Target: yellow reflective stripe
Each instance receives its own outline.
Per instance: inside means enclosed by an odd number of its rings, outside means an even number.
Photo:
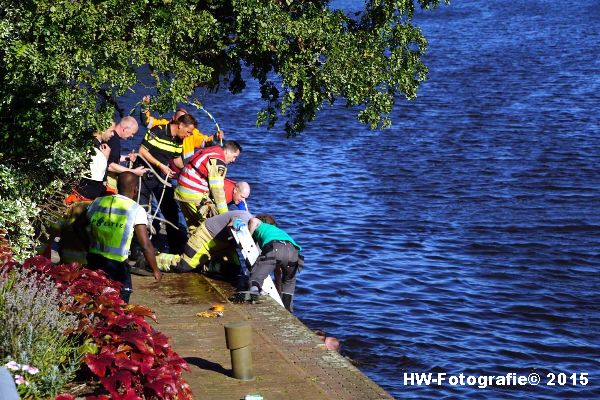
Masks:
[[[98,198],[91,204],[88,210],[88,216],[92,233],[89,253],[94,253],[119,262],[126,259],[134,232],[134,225],[135,217],[141,206],[134,201],[130,199],[117,196],[108,196]]]
[[[175,198],[180,201],[187,202],[199,202],[203,199],[208,197],[206,192],[201,192],[190,190],[179,185],[178,185],[175,191]]]
[[[180,261],[191,268],[196,268],[198,265],[206,263],[210,258],[210,250],[214,248],[217,244],[210,233],[203,222],[194,232],[190,237],[185,247],[183,257]]]
[[[163,139],[158,137],[153,137],[155,138],[147,139],[148,143],[161,150],[171,153],[181,153],[182,149],[182,144],[177,144],[172,141]]]
[[[219,213],[220,214],[222,214],[229,211],[226,203],[217,203],[216,206]]]

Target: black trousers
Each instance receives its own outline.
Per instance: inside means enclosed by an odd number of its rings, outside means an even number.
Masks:
[[[300,260],[297,248],[291,243],[287,241],[273,241],[265,245],[256,263],[252,268],[250,276],[250,285],[257,286],[261,289],[265,278],[277,268],[281,268],[282,274],[282,294],[294,295],[296,280]]]
[[[139,204],[143,206],[149,205],[153,194],[157,201],[162,200],[159,207],[165,219],[175,226],[179,225],[179,207],[174,197],[174,191],[173,187],[166,187],[153,175],[142,177],[142,183],[140,189]],[[173,254],[181,254],[187,241],[187,236],[185,232],[177,229],[166,223],[167,236],[167,240],[169,248],[169,252]]]
[[[132,287],[132,282],[129,264],[126,261],[120,262],[109,259],[97,254],[88,253],[87,258],[87,265],[89,269],[96,270],[101,270],[105,272],[110,279],[119,282],[123,285],[120,294],[120,298],[127,303],[133,290]]]

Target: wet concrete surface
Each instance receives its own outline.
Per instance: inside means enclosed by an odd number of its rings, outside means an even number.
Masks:
[[[195,399],[242,399],[249,394],[261,394],[265,400],[287,399],[392,399],[390,395],[359,371],[345,358],[336,352],[327,350],[321,340],[299,320],[268,297],[257,304],[234,304],[227,300],[234,289],[229,283],[209,278],[199,274],[164,274],[162,282],[156,283],[152,277],[133,276],[134,290],[130,303],[148,305],[156,314],[158,322],[154,327],[170,337],[173,349],[190,364],[191,371],[185,373],[184,377],[191,387]],[[255,379],[251,381],[241,381],[231,377],[231,362],[230,353],[226,346],[224,326],[236,321],[246,321],[252,325],[252,360]],[[214,304],[223,304],[225,309],[222,317],[204,318],[195,314],[209,310]]]

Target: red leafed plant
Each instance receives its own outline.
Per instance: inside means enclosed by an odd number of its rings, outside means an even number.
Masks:
[[[0,229],[0,267],[7,263],[12,262],[13,258],[12,251],[7,239],[6,238],[6,233],[4,230]]]
[[[119,284],[107,278],[103,272],[90,270],[78,264],[53,265],[46,257],[36,256],[26,261],[23,266],[48,275],[54,279],[59,289],[68,291],[76,300],[75,305],[69,311],[78,313],[80,317],[79,327],[75,331],[87,336],[98,350],[96,354],[88,353],[85,358],[85,362],[114,400],[153,399],[184,400],[193,398],[188,384],[181,378],[182,370],[189,370],[187,363],[171,348],[165,335],[153,329],[144,317],[149,317],[155,320],[155,315],[146,306],[125,304],[119,297]],[[87,400],[102,400],[110,398],[103,395],[98,397],[89,396]]]

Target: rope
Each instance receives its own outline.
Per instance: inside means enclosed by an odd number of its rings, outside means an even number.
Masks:
[[[195,107],[199,110],[205,113],[208,117],[214,124],[217,130],[217,132],[221,130],[219,125],[215,118],[210,114],[210,112],[205,109],[202,105],[199,100],[194,100],[193,102],[189,102],[188,104]],[[223,142],[221,138],[220,141],[220,145],[223,146]]]
[[[157,173],[153,166],[141,155],[137,153],[137,157],[139,158],[145,163],[149,170],[149,172],[153,173],[162,184],[169,187],[173,186],[168,182],[168,181],[161,177],[159,173]]]
[[[154,215],[150,215],[151,221],[158,220],[166,223],[178,230],[179,228],[171,222],[165,219],[158,217],[157,216],[161,204],[167,187],[172,187],[171,183],[161,177],[161,176],[147,160],[141,155],[137,153],[137,157],[141,159],[145,163],[148,168],[148,172],[153,174],[163,185],[162,192],[155,211]],[[141,206],[146,208],[150,211],[151,209],[151,203]],[[142,175],[137,179],[139,179],[139,188],[141,188],[142,182]],[[138,190],[137,202],[139,203],[141,190]]]
[[[154,214],[150,216],[152,221],[156,219],[163,222],[167,223],[176,229],[180,229],[169,221],[161,218],[157,217],[158,212],[167,186],[172,188],[172,185],[158,174],[152,165],[141,155],[137,154],[137,155],[146,165],[150,173],[154,174],[157,178],[163,185],[163,189],[161,195],[157,208]],[[215,126],[217,130],[217,132],[221,131],[219,124],[209,111],[204,108],[199,100],[195,100],[192,102],[188,102],[188,104],[205,113]],[[151,204],[142,206],[150,210],[151,208]],[[138,191],[138,196],[137,201],[139,205],[140,191]],[[140,189],[142,183],[141,181],[142,177],[139,177],[139,181]],[[223,146],[223,141],[224,140],[220,139],[220,145]]]

